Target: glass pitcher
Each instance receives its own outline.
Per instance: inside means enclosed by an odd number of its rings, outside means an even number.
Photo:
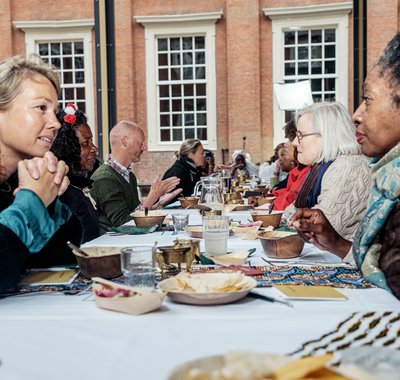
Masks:
[[[201,177],[201,193],[199,203],[209,207],[215,210],[223,210],[223,196],[222,179],[218,176],[210,176],[206,177]]]

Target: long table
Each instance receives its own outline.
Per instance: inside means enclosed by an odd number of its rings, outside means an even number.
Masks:
[[[284,305],[251,298],[247,298],[232,304],[216,306],[193,306],[173,303],[167,298],[159,311],[139,316],[132,316],[96,308],[91,294],[67,295],[56,293],[47,293],[5,298],[0,300],[0,378],[10,380],[40,379],[44,380],[82,378],[104,380],[114,378],[164,380],[172,369],[186,361],[210,355],[222,354],[234,350],[248,350],[273,353],[289,353],[299,348],[302,342],[316,338],[335,328],[338,323],[357,311],[400,311],[400,303],[389,293],[381,289],[342,289],[348,301],[294,301],[294,307],[290,308]],[[177,237],[169,231],[145,235],[123,236],[102,236],[86,245],[121,246],[143,244],[153,244],[155,239],[164,245],[172,242]],[[257,248],[252,264],[264,255],[259,241],[243,241],[236,237],[230,237],[228,243],[228,249]],[[333,257],[306,247],[303,258],[332,261]],[[276,297],[276,290],[272,288],[261,288],[257,292]],[[194,211],[190,211],[190,224],[197,224],[200,219]],[[247,220],[248,214],[231,213],[233,218]]]

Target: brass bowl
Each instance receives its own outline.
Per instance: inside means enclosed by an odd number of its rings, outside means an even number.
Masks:
[[[285,259],[294,258],[300,256],[304,246],[304,241],[296,232],[280,231],[264,231],[259,233],[257,235],[261,242],[261,244],[266,255],[272,258],[281,258]]]
[[[200,197],[196,197],[195,196],[191,197],[181,197],[177,199],[180,201],[181,205],[183,208],[187,208],[192,205],[196,205],[199,203]]]
[[[162,223],[167,215],[165,212],[163,212],[156,210],[149,210],[147,216],[145,216],[145,212],[143,211],[136,211],[130,214],[134,221],[137,227],[151,227],[157,224]]]
[[[89,254],[89,257],[84,256],[77,251],[73,250],[77,260],[81,274],[85,277],[90,279],[93,277],[100,277],[108,279],[118,277],[122,275],[121,268],[120,255],[121,247],[89,247],[82,249]]]
[[[279,226],[283,213],[283,211],[273,211],[270,213],[267,211],[252,211],[251,214],[254,222],[258,221],[262,221],[262,227],[267,227],[271,226],[274,228],[280,227]]]

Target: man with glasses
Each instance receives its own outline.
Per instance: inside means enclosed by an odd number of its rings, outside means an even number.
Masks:
[[[145,135],[141,127],[134,123],[129,121],[121,121],[112,128],[110,134],[110,139],[111,153],[106,158],[104,162],[94,173],[91,178],[94,182],[91,191],[91,195],[95,201],[99,216],[101,231],[102,233],[106,232],[108,227],[117,227],[131,220],[130,214],[135,210],[140,209],[153,209],[162,206],[167,203],[183,190],[179,188],[173,191],[181,181],[176,177],[171,177],[161,182],[160,175],[156,176],[153,181],[148,195],[144,201],[140,204],[137,186],[137,181],[136,177],[132,171],[131,165],[140,161],[141,156],[147,148],[145,141]]]

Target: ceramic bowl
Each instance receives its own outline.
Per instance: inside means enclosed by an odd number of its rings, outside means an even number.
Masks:
[[[149,210],[147,216],[145,216],[145,212],[143,211],[136,211],[130,214],[134,221],[137,227],[151,227],[157,224],[162,223],[167,215],[165,212],[163,212],[156,210]]]
[[[267,211],[252,211],[251,214],[254,222],[259,221],[263,222],[262,223],[262,227],[267,227],[271,226],[274,228],[280,227],[279,226],[283,213],[283,211],[273,211],[270,213]]]
[[[200,197],[196,197],[192,196],[194,197],[181,197],[177,199],[180,201],[182,207],[185,208],[189,207],[189,206],[198,204],[200,199]]]
[[[87,248],[82,248],[89,256],[87,257],[74,250],[73,251],[77,259],[80,271],[83,276],[87,278],[100,277],[108,279],[118,277],[122,275],[121,269],[120,256],[121,247],[89,247]]]
[[[300,256],[304,246],[304,241],[296,232],[280,231],[265,231],[257,233],[261,243],[264,251],[266,255],[272,258],[280,258],[287,259],[292,258]]]

